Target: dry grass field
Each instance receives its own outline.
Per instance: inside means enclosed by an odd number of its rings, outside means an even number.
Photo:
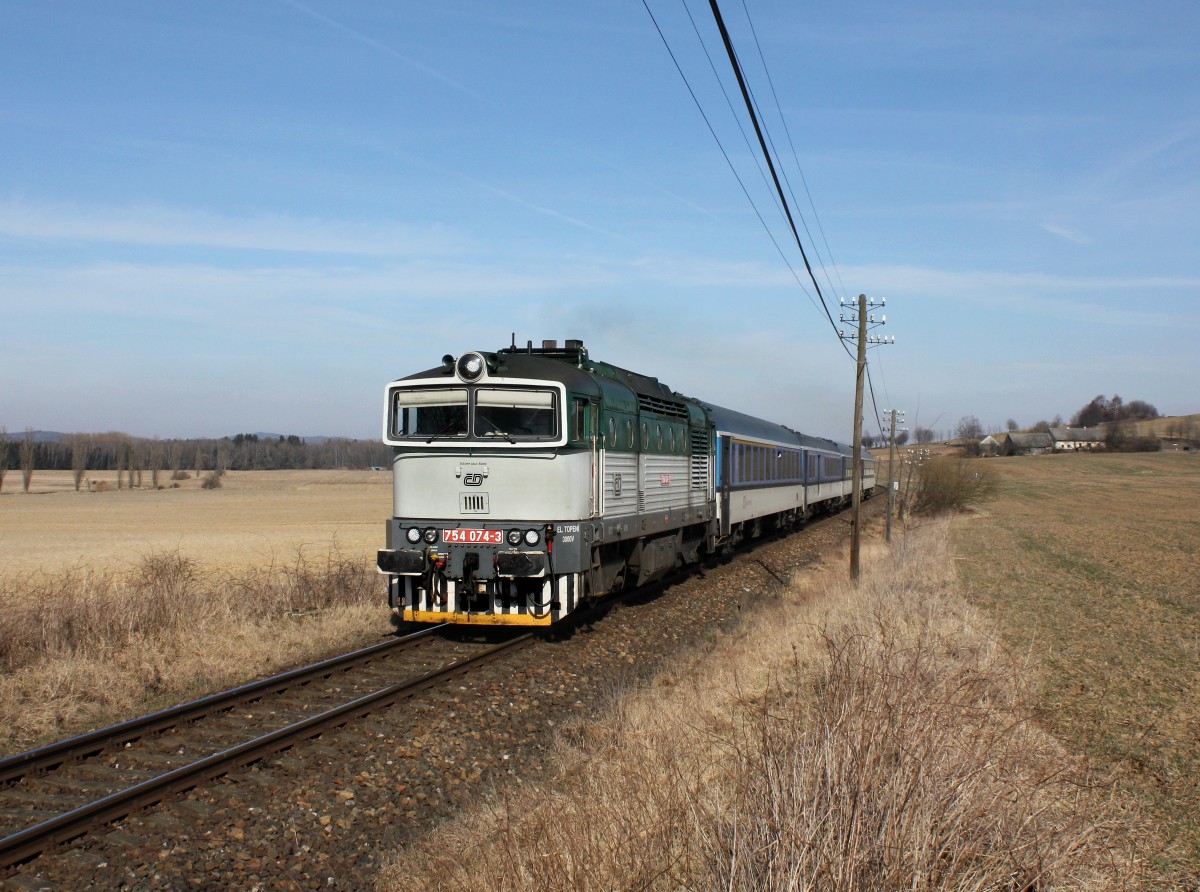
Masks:
[[[314,554],[324,554],[334,545],[345,556],[364,556],[368,561],[383,544],[384,522],[391,512],[391,474],[383,471],[300,470],[227,472],[219,489],[205,490],[194,476],[172,489],[166,471],[160,475],[161,490],[115,490],[115,473],[89,473],[89,479],[113,489],[74,492],[70,471],[37,471],[29,495],[21,491],[19,475],[11,471],[0,494],[0,576],[36,571],[57,572],[69,567],[122,569],[134,566],[143,556],[156,552],[177,552],[208,567],[248,567],[291,562],[300,547]]]
[[[1146,821],[1159,827],[1171,844],[1164,858],[1194,875],[1200,875],[1200,455],[1165,452],[1152,454],[1053,456],[986,460],[999,486],[978,515],[959,524],[955,538],[961,580],[971,600],[997,618],[1013,651],[1028,654],[1040,669],[1039,715],[1047,728],[1072,748],[1087,754],[1099,771],[1110,772],[1142,801]]]
[[[30,494],[6,487],[0,498],[0,750],[18,749],[43,739],[126,717],[128,713],[186,698],[372,640],[390,632],[382,579],[374,570],[374,551],[383,544],[384,523],[391,510],[391,475],[382,471],[229,472],[218,489],[202,489],[194,477],[174,489],[75,492],[68,472],[37,472]]]

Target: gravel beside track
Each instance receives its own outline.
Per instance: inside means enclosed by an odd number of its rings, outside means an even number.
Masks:
[[[380,866],[397,845],[438,830],[438,824],[486,788],[534,781],[542,776],[555,734],[601,713],[611,699],[737,623],[743,608],[779,589],[780,581],[849,538],[849,512],[812,522],[800,534],[769,541],[653,595],[614,606],[603,619],[558,640],[545,641],[461,677],[446,685],[233,773],[38,858],[0,877],[1,890],[63,889],[369,889]],[[864,502],[864,518],[883,514],[883,497]]]

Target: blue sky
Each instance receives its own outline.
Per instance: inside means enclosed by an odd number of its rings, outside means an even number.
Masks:
[[[721,142],[714,141],[641,3],[459,2],[60,2],[3,4],[0,10],[0,425],[69,431],[122,430],[145,436],[220,436],[251,430],[377,437],[385,382],[437,363],[444,354],[545,338],[583,337],[593,356],[656,376],[678,390],[820,435],[850,436],[854,368],[830,327],[685,11],[689,8],[731,98],[738,97],[706,3],[648,2]],[[1193,2],[811,3],[724,0],[722,9],[807,224],[804,240],[836,319],[838,296],[887,296],[891,345],[870,356],[878,408],[901,407],[912,424],[951,428],[965,414],[994,426],[1071,414],[1098,393],[1148,400],[1170,415],[1200,410],[1200,52],[1200,7]],[[752,207],[722,154],[722,146],[754,201]],[[746,7],[771,75],[764,75]]]

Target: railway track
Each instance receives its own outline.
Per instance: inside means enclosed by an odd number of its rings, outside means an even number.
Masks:
[[[25,863],[53,845],[84,835],[90,829],[130,815],[185,790],[435,686],[537,640],[527,633],[490,645],[443,639],[434,627],[0,760],[0,868]]]

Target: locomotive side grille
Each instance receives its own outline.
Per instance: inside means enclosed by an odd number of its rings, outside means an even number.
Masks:
[[[644,512],[646,509],[646,499],[644,490],[639,490],[637,502],[639,512]]]
[[[467,514],[485,514],[489,513],[489,497],[487,493],[460,493],[460,513]]]
[[[688,418],[688,411],[684,404],[646,395],[638,394],[639,410],[663,416],[685,420]]]
[[[691,435],[690,473],[692,489],[707,490],[709,479],[709,460],[707,431],[699,429],[692,429]]]

